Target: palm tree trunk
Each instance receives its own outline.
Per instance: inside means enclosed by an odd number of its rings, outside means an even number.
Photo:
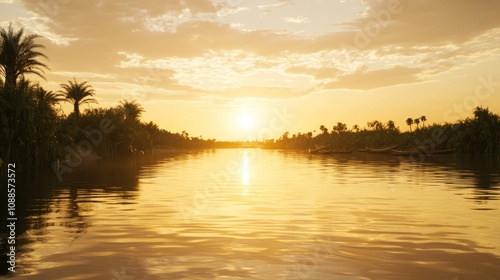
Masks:
[[[16,85],[16,78],[15,73],[12,73],[14,72],[9,70],[11,69],[7,69],[6,71],[5,80],[5,85],[10,87],[14,89]]]
[[[75,102],[74,105],[74,111],[76,116],[79,116],[80,113],[79,106],[78,102]]]

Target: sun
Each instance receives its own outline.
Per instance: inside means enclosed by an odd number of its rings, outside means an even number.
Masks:
[[[244,115],[239,118],[240,127],[244,129],[248,129],[252,127],[254,123],[254,121],[252,117],[248,115]]]

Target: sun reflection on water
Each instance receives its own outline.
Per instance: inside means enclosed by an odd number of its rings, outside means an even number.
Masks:
[[[243,154],[242,173],[242,183],[244,187],[244,189],[242,193],[242,195],[247,195],[249,194],[250,178],[249,158],[247,149],[246,149]]]

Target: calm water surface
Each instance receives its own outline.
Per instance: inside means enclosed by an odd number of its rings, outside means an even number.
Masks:
[[[81,167],[70,174],[65,174],[62,184],[41,178],[29,185],[30,191],[18,194],[19,205],[18,238],[19,242],[16,279],[89,279],[122,280],[155,279],[479,279],[500,279],[500,168],[497,161],[475,161],[441,157],[422,163],[415,163],[391,156],[341,155],[335,157],[313,156],[302,153],[252,149],[215,150],[122,163],[97,163]]]

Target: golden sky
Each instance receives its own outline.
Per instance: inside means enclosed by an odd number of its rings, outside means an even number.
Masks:
[[[136,99],[146,110],[142,120],[155,122],[161,127],[174,132],[188,131],[190,135],[221,140],[239,140],[278,137],[285,131],[292,133],[318,130],[321,124],[331,129],[338,121],[364,126],[371,120],[394,121],[401,129],[406,130],[405,118],[426,115],[428,123],[452,121],[469,117],[474,107],[481,105],[500,114],[500,1],[496,0],[245,0],[121,0],[0,0],[0,26],[7,27],[9,22],[45,37],[41,42],[45,45],[51,70],[47,72],[47,81],[40,81],[41,85],[50,90],[59,90],[59,84],[75,77],[79,81],[86,80],[95,88],[100,107],[116,106],[121,99]],[[65,114],[71,113],[71,106],[63,105]]]

